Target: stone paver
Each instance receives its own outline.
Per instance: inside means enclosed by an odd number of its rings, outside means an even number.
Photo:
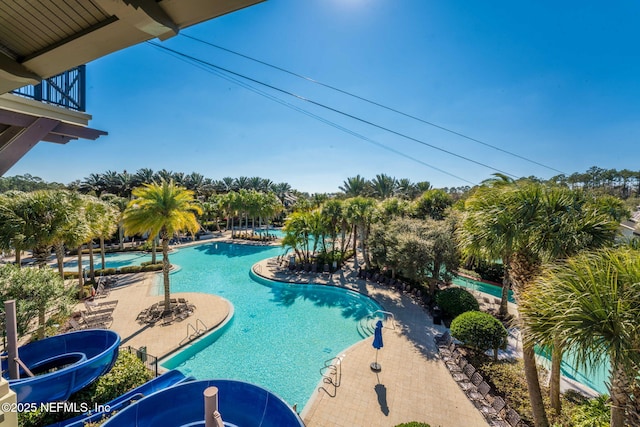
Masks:
[[[96,299],[96,302],[118,301],[112,315],[114,320],[110,328],[121,335],[122,345],[129,345],[136,348],[146,346],[149,354],[162,358],[176,350],[187,335],[189,324],[210,330],[221,324],[227,317],[232,309],[230,302],[223,298],[214,295],[198,293],[172,293],[172,298],[184,298],[196,306],[194,313],[183,321],[164,326],[159,322],[152,326],[138,323],[135,318],[141,311],[154,303],[163,301],[163,295],[157,295],[155,291],[154,280],[155,273],[139,273],[118,276],[119,280],[117,287],[113,288],[106,298]],[[75,308],[79,310],[86,309],[82,303]]]
[[[346,287],[370,296],[380,303],[385,310],[393,313],[395,320],[387,320],[383,332],[384,347],[378,352],[378,362],[383,368],[377,373],[369,368],[376,356],[371,337],[356,344],[338,355],[341,359],[341,371],[340,386],[335,389],[322,381],[301,414],[307,427],[339,426],[352,427],[387,427],[410,421],[428,422],[433,427],[487,426],[486,421],[454,381],[446,367],[438,357],[433,336],[445,330],[442,326],[434,325],[426,311],[409,297],[391,289],[358,279],[353,266],[348,266],[339,273],[332,275],[297,273],[278,267],[275,259],[263,261],[254,266],[254,272],[273,279],[302,283],[316,282]],[[322,390],[324,386],[332,395],[335,390],[335,398]]]

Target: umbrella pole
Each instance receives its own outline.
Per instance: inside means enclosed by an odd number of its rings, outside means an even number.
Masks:
[[[376,349],[376,353],[375,362],[373,362],[370,366],[370,368],[374,371],[381,371],[381,366],[377,363],[378,349]]]

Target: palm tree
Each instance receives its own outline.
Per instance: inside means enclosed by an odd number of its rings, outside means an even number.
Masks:
[[[395,177],[392,177],[385,174],[377,174],[374,180],[372,180],[371,184],[373,196],[381,200],[388,198],[394,195],[397,187],[397,181]]]
[[[128,234],[148,233],[151,240],[159,235],[162,241],[164,297],[165,311],[170,311],[170,289],[169,274],[170,266],[168,253],[169,249],[169,241],[174,234],[184,230],[194,233],[200,228],[195,214],[202,214],[201,208],[195,203],[194,194],[190,191],[178,186],[172,181],[162,181],[158,184],[147,184],[142,187],[134,189],[132,194],[134,198],[129,204],[124,214],[124,221],[125,229]]]
[[[547,187],[537,183],[522,182],[513,185],[490,187],[481,187],[466,201],[464,217],[459,233],[461,249],[466,256],[477,256],[483,259],[496,259],[501,258],[508,270],[516,299],[520,303],[521,296],[540,272],[540,263],[568,257],[583,249],[599,247],[612,242],[617,230],[618,223],[607,214],[598,210],[596,205],[585,193],[557,187]],[[536,367],[533,346],[527,344],[523,349],[523,358],[527,383],[536,427],[549,427],[540,389]]]
[[[134,188],[139,187],[145,184],[149,184],[154,182],[154,171],[149,168],[140,168],[134,175],[132,179],[132,187]]]
[[[229,192],[233,190],[238,189],[234,186],[235,184],[235,182],[233,178],[229,177],[223,177],[221,181],[224,185],[225,188],[224,191]]]
[[[530,344],[562,342],[565,347],[570,348],[580,364],[586,367],[600,365],[610,361],[610,371],[609,390],[611,398],[611,413],[610,426],[621,427],[625,425],[625,407],[629,402],[629,382],[635,380],[640,364],[638,319],[640,319],[640,252],[627,248],[602,250],[594,253],[584,253],[559,264],[549,266],[523,296],[520,311],[527,327]]]
[[[275,193],[280,200],[283,206],[285,206],[285,202],[288,196],[290,195],[291,187],[288,183],[284,182],[279,183],[274,185],[274,189]]]
[[[368,181],[364,178],[359,175],[355,177],[351,177],[344,181],[342,186],[338,188],[348,197],[353,197],[362,196],[366,195],[368,185]]]
[[[86,194],[93,193],[98,196],[103,192],[105,187],[103,178],[100,174],[92,173],[80,183],[80,187],[79,188],[81,192]]]
[[[119,228],[119,220],[121,215],[120,211],[116,205],[102,201],[96,206],[98,217],[95,226],[96,237],[98,237],[100,241],[101,267],[104,271],[106,267],[105,254],[105,249],[104,245],[105,239],[109,239]]]
[[[403,199],[408,199],[410,200],[414,198],[416,190],[416,186],[407,178],[402,178],[397,181],[396,190],[395,195]]]
[[[359,232],[363,258],[365,264],[365,268],[368,268],[370,264],[366,248],[367,237],[374,211],[375,203],[374,199],[362,197],[354,197],[346,201],[346,211],[354,230],[353,240],[354,262],[355,268],[358,268],[357,249],[357,242],[358,232]]]
[[[245,176],[237,177],[234,181],[234,189],[240,190],[245,189],[245,190],[250,188],[249,182],[249,178]]]

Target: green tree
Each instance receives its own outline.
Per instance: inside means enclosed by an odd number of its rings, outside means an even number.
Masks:
[[[517,302],[521,302],[521,296],[537,276],[542,262],[565,258],[585,249],[598,247],[611,243],[617,231],[618,223],[606,213],[599,211],[597,203],[583,192],[528,182],[520,182],[512,185],[489,187],[481,187],[466,201],[464,218],[459,235],[461,248],[467,256],[478,256],[483,259],[490,260],[501,258],[507,268]],[[526,345],[523,349],[523,358],[527,383],[536,427],[549,427],[542,398],[535,361],[533,345]],[[559,342],[553,352],[561,352],[563,346]],[[554,386],[553,378],[560,375],[552,373],[552,386]]]
[[[22,268],[12,265],[0,266],[0,297],[3,301],[15,299],[17,303],[17,318],[18,334],[23,335],[28,329],[30,324],[34,319],[38,318],[38,337],[43,339],[45,330],[47,312],[53,310],[64,313],[69,313],[73,303],[69,289],[65,286],[63,281],[54,270],[47,268]]]
[[[366,248],[367,236],[373,218],[375,203],[374,199],[363,197],[353,197],[345,201],[346,214],[353,228],[353,247],[355,268],[358,268],[357,246],[358,234],[360,237],[360,246],[362,250],[362,254],[366,269],[370,263]]]
[[[413,202],[413,216],[420,219],[432,218],[430,219],[440,220],[444,219],[446,209],[452,205],[453,201],[450,195],[443,190],[439,189],[432,189],[426,191],[417,199]]]
[[[169,272],[170,268],[169,255],[169,240],[177,233],[185,230],[194,233],[200,228],[195,214],[202,214],[201,208],[195,202],[193,192],[177,185],[172,181],[162,181],[158,184],[147,184],[133,190],[132,194],[134,198],[129,204],[124,214],[124,225],[127,234],[141,234],[148,233],[150,240],[159,235],[162,241],[164,298],[165,311],[170,311],[170,289]]]
[[[454,234],[452,221],[419,220],[406,218],[397,218],[390,221],[387,225],[379,223],[372,227],[371,237],[369,241],[372,255],[376,263],[391,268],[393,277],[397,268],[403,275],[420,283],[427,283],[431,295],[435,294],[435,286],[438,281],[450,281],[459,264],[459,256]]]
[[[368,192],[368,187],[369,185],[367,180],[359,175],[348,178],[344,181],[342,186],[339,186],[339,188],[347,197],[351,197],[366,196]]]
[[[584,366],[598,366],[610,361],[609,389],[612,403],[610,425],[614,427],[625,426],[625,407],[629,404],[631,383],[637,375],[640,362],[638,347],[640,343],[640,330],[637,323],[640,318],[640,252],[627,248],[601,250],[593,253],[583,253],[560,263],[548,266],[529,289],[523,294],[520,310],[528,330],[527,338],[530,345],[537,343],[547,344],[561,342],[567,348],[571,349],[578,363]]]

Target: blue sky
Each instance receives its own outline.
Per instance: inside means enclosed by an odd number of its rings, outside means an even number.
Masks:
[[[628,0],[601,5],[594,2],[506,1],[485,2],[412,0],[271,0],[184,30],[183,34],[197,37],[381,103],[570,174],[593,167],[639,170],[640,100],[639,4]],[[359,174],[369,179],[380,173],[415,181],[429,181],[436,187],[462,186],[488,178],[496,169],[517,176],[552,177],[557,172],[204,45],[179,35],[161,44],[300,95],[495,168],[490,169],[265,88],[260,89],[417,160],[413,161],[283,106],[143,43],[88,64],[88,112],[94,116],[90,126],[110,133],[96,141],[76,141],[63,146],[41,142],[5,175],[30,174],[65,183],[109,170],[134,172],[144,167],[189,173],[195,171],[211,178],[257,176],[290,183],[297,190],[312,192],[335,192],[346,178]],[[424,162],[450,174],[427,167]]]

